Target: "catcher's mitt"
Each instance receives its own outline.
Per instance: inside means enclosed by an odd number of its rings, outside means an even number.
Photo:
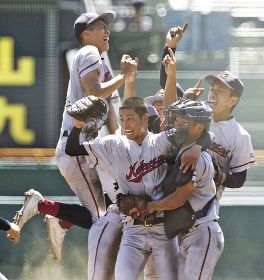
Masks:
[[[85,97],[78,100],[67,108],[67,113],[71,116],[78,120],[83,121],[87,123],[91,121],[95,121],[99,119],[106,120],[107,114],[107,106],[104,100],[100,98],[91,95]]]
[[[130,210],[134,208],[137,209],[139,216],[136,215],[131,217],[141,220],[141,221],[152,220],[155,218],[155,214],[149,214],[146,207],[147,204],[150,200],[151,199],[147,196],[128,195],[118,194],[117,197],[117,204],[119,208],[120,211],[126,215],[130,216]]]

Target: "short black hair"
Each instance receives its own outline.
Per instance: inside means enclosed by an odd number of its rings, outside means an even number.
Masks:
[[[118,109],[130,109],[134,110],[136,114],[137,114],[141,117],[143,117],[148,112],[147,110],[147,106],[143,98],[139,97],[130,97],[126,99],[122,102],[122,106]]]

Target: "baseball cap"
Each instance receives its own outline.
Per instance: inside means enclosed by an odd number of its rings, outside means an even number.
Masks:
[[[153,103],[159,101],[163,101],[164,93],[164,89],[161,89],[154,94],[154,95],[146,97],[144,99],[147,105],[153,105]]]
[[[239,98],[242,94],[244,86],[241,80],[236,76],[230,72],[228,71],[222,71],[218,76],[210,75],[206,76],[205,79],[210,85],[216,80],[217,80],[229,87]]]
[[[103,13],[100,15],[96,13],[84,13],[79,16],[76,20],[73,27],[74,31],[74,34],[78,41],[80,41],[80,37],[82,33],[88,26],[89,25],[99,19],[103,20],[105,23],[107,25],[113,22],[113,21],[115,17],[115,13],[113,11],[109,11],[104,13]]]

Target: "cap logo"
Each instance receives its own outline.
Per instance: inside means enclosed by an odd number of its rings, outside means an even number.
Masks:
[[[218,77],[221,78],[225,79],[224,80],[231,74],[227,71],[224,71],[220,73]]]

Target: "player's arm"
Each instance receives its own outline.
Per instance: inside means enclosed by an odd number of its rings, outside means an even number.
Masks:
[[[10,229],[11,227],[9,221],[1,217],[0,218],[0,230],[6,231]]]
[[[11,223],[7,220],[1,217],[0,218],[0,230],[6,231],[7,236],[11,242],[12,241],[15,245],[16,244],[20,241],[20,230],[18,226],[16,224],[12,223]]]
[[[239,188],[243,186],[246,180],[247,174],[247,170],[243,170],[245,171],[233,173],[229,175],[225,175],[224,181],[222,183],[223,186],[229,188]]]
[[[186,150],[181,157],[181,171],[182,169],[185,174],[189,168],[192,170],[194,170],[198,161],[200,157],[201,153],[202,150],[206,150],[209,146],[210,145],[212,140],[211,135],[209,132],[204,132],[197,141],[195,145],[194,145],[189,149]]]
[[[174,27],[169,30],[166,37],[166,44],[164,49],[163,50],[161,62],[162,60],[162,63],[165,56],[169,54],[169,48],[171,49],[173,53],[175,53],[177,45],[180,41],[182,39],[183,35],[186,30],[187,26],[185,23],[183,27]],[[160,70],[160,87],[164,89],[166,84],[167,76],[165,68],[165,64],[161,63]],[[184,91],[181,86],[177,83],[177,93],[178,97],[182,97],[184,93]]]
[[[192,180],[188,182],[188,183],[183,186],[179,187],[171,194],[160,200],[154,201],[149,202],[147,205],[147,209],[149,213],[152,213],[156,211],[163,211],[176,209],[184,205],[192,193],[193,189],[194,189]]]
[[[65,153],[70,156],[87,155],[89,155],[88,154],[84,146],[85,145],[80,144],[79,137],[81,131],[83,126],[84,126],[85,122],[84,122],[74,119],[74,126],[69,135],[67,139],[65,150]]]
[[[126,79],[124,89],[124,93],[123,100],[127,99],[127,98],[136,96],[135,91],[135,82],[137,74],[137,71],[138,59],[139,58],[135,57],[135,67],[136,65],[135,71],[132,72],[130,76]]]
[[[177,100],[177,95],[175,94],[176,90],[176,81],[177,83],[176,76],[176,59],[174,54],[170,48],[169,49],[169,54],[165,56],[164,60],[163,58],[163,63],[165,66],[165,70],[167,75],[167,79],[165,87],[164,97],[163,100],[163,104],[164,108],[166,108]]]
[[[121,61],[121,73],[115,77],[108,81],[100,83],[99,78],[99,73],[97,69],[90,72],[88,74],[81,78],[81,81],[82,87],[86,95],[93,95],[98,97],[105,98],[109,97],[112,93],[125,83],[125,82],[135,70],[136,68],[137,62],[134,60],[126,58],[123,57]]]
[[[119,128],[119,126],[117,120],[115,111],[112,103],[110,101],[109,107],[106,123],[106,124],[109,134],[115,134],[116,132]]]

